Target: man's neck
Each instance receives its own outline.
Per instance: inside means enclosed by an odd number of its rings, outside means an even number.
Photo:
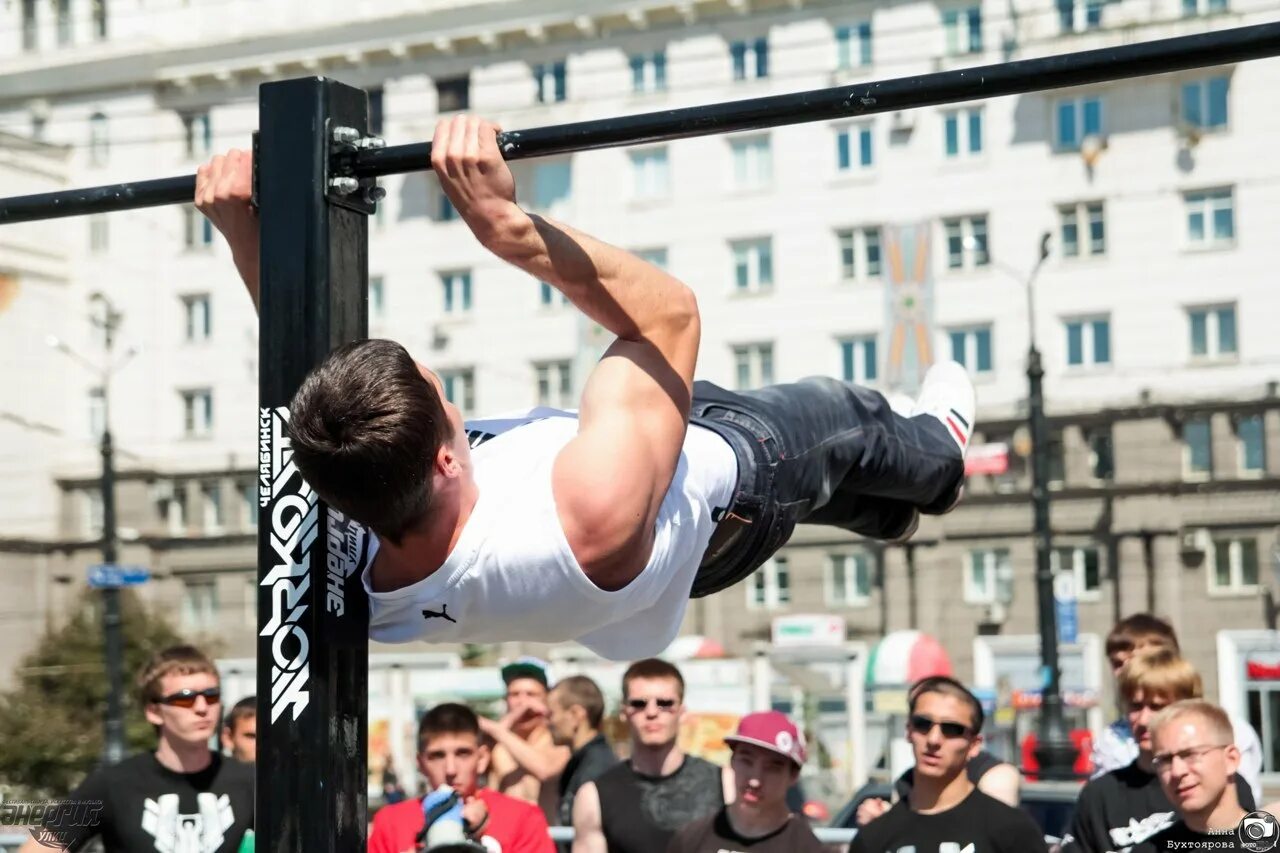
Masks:
[[[684,762],[685,755],[675,741],[652,747],[639,744],[633,738],[630,765],[635,772],[650,777],[666,777],[676,772]]]
[[[196,773],[209,767],[213,759],[213,754],[206,743],[202,742],[194,744],[169,739],[162,734],[155,753],[156,760],[165,768],[178,773]]]
[[[424,527],[405,534],[397,544],[380,538],[379,549],[369,573],[374,592],[389,592],[409,586],[435,573],[446,561],[456,545],[478,499],[478,488],[473,481],[457,484],[455,495],[440,495],[433,501],[430,519]]]
[[[1155,771],[1154,764],[1154,754],[1150,751],[1140,749],[1136,761],[1137,766],[1146,773],[1154,775]]]
[[[917,768],[909,798],[909,806],[913,812],[928,814],[944,812],[958,805],[971,794],[976,785],[968,779],[966,768],[962,766],[952,777],[934,778],[922,775]]]
[[[575,732],[572,743],[574,752],[576,752],[596,738],[599,734],[598,730],[588,728],[584,728]]]
[[[784,826],[791,817],[791,813],[784,802],[770,807],[748,807],[739,800],[727,806],[726,811],[730,825],[738,834],[748,838],[756,838],[771,834]]]
[[[1192,813],[1183,813],[1183,819],[1189,828],[1200,833],[1233,829],[1238,826],[1247,812],[1240,806],[1232,780],[1228,780],[1227,786],[1216,802],[1205,809]]]

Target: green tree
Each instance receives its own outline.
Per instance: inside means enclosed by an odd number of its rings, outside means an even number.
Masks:
[[[15,688],[0,697],[0,782],[8,786],[14,796],[63,796],[76,786],[86,773],[99,763],[103,749],[108,686],[105,668],[100,593],[88,589],[77,602],[71,619],[63,627],[46,632],[36,649],[15,670]],[[124,707],[127,755],[155,748],[156,736],[140,707],[134,684],[135,675],[155,651],[184,641],[163,617],[147,608],[130,590],[121,592],[122,634],[124,653]]]

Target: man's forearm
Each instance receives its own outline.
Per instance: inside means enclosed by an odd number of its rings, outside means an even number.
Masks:
[[[685,325],[696,312],[696,303],[688,287],[662,270],[628,252],[605,243],[568,226],[537,215],[529,215],[513,204],[509,212],[476,232],[486,247],[499,257],[539,279],[553,285],[589,317],[623,340],[651,339],[665,331]]]
[[[544,782],[558,774],[563,768],[567,760],[561,760],[555,755],[550,755],[533,746],[509,729],[498,728],[492,734],[495,740],[503,746],[523,769],[541,782]]]

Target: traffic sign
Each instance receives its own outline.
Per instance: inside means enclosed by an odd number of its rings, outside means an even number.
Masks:
[[[1076,643],[1078,639],[1078,612],[1074,573],[1067,571],[1059,571],[1053,580],[1056,615],[1058,626],[1058,639],[1061,644],[1067,645]]]
[[[138,585],[145,583],[150,579],[149,571],[146,567],[114,564],[95,564],[88,567],[88,583],[91,588],[115,588]]]

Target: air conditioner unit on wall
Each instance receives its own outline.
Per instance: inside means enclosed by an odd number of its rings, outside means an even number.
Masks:
[[[890,130],[897,132],[908,132],[914,130],[916,121],[915,111],[903,110],[896,111],[891,115]]]
[[[1212,548],[1212,542],[1208,528],[1197,528],[1193,529],[1184,529],[1180,538],[1179,556],[1184,566],[1190,569],[1198,569],[1203,565],[1207,555]]]

